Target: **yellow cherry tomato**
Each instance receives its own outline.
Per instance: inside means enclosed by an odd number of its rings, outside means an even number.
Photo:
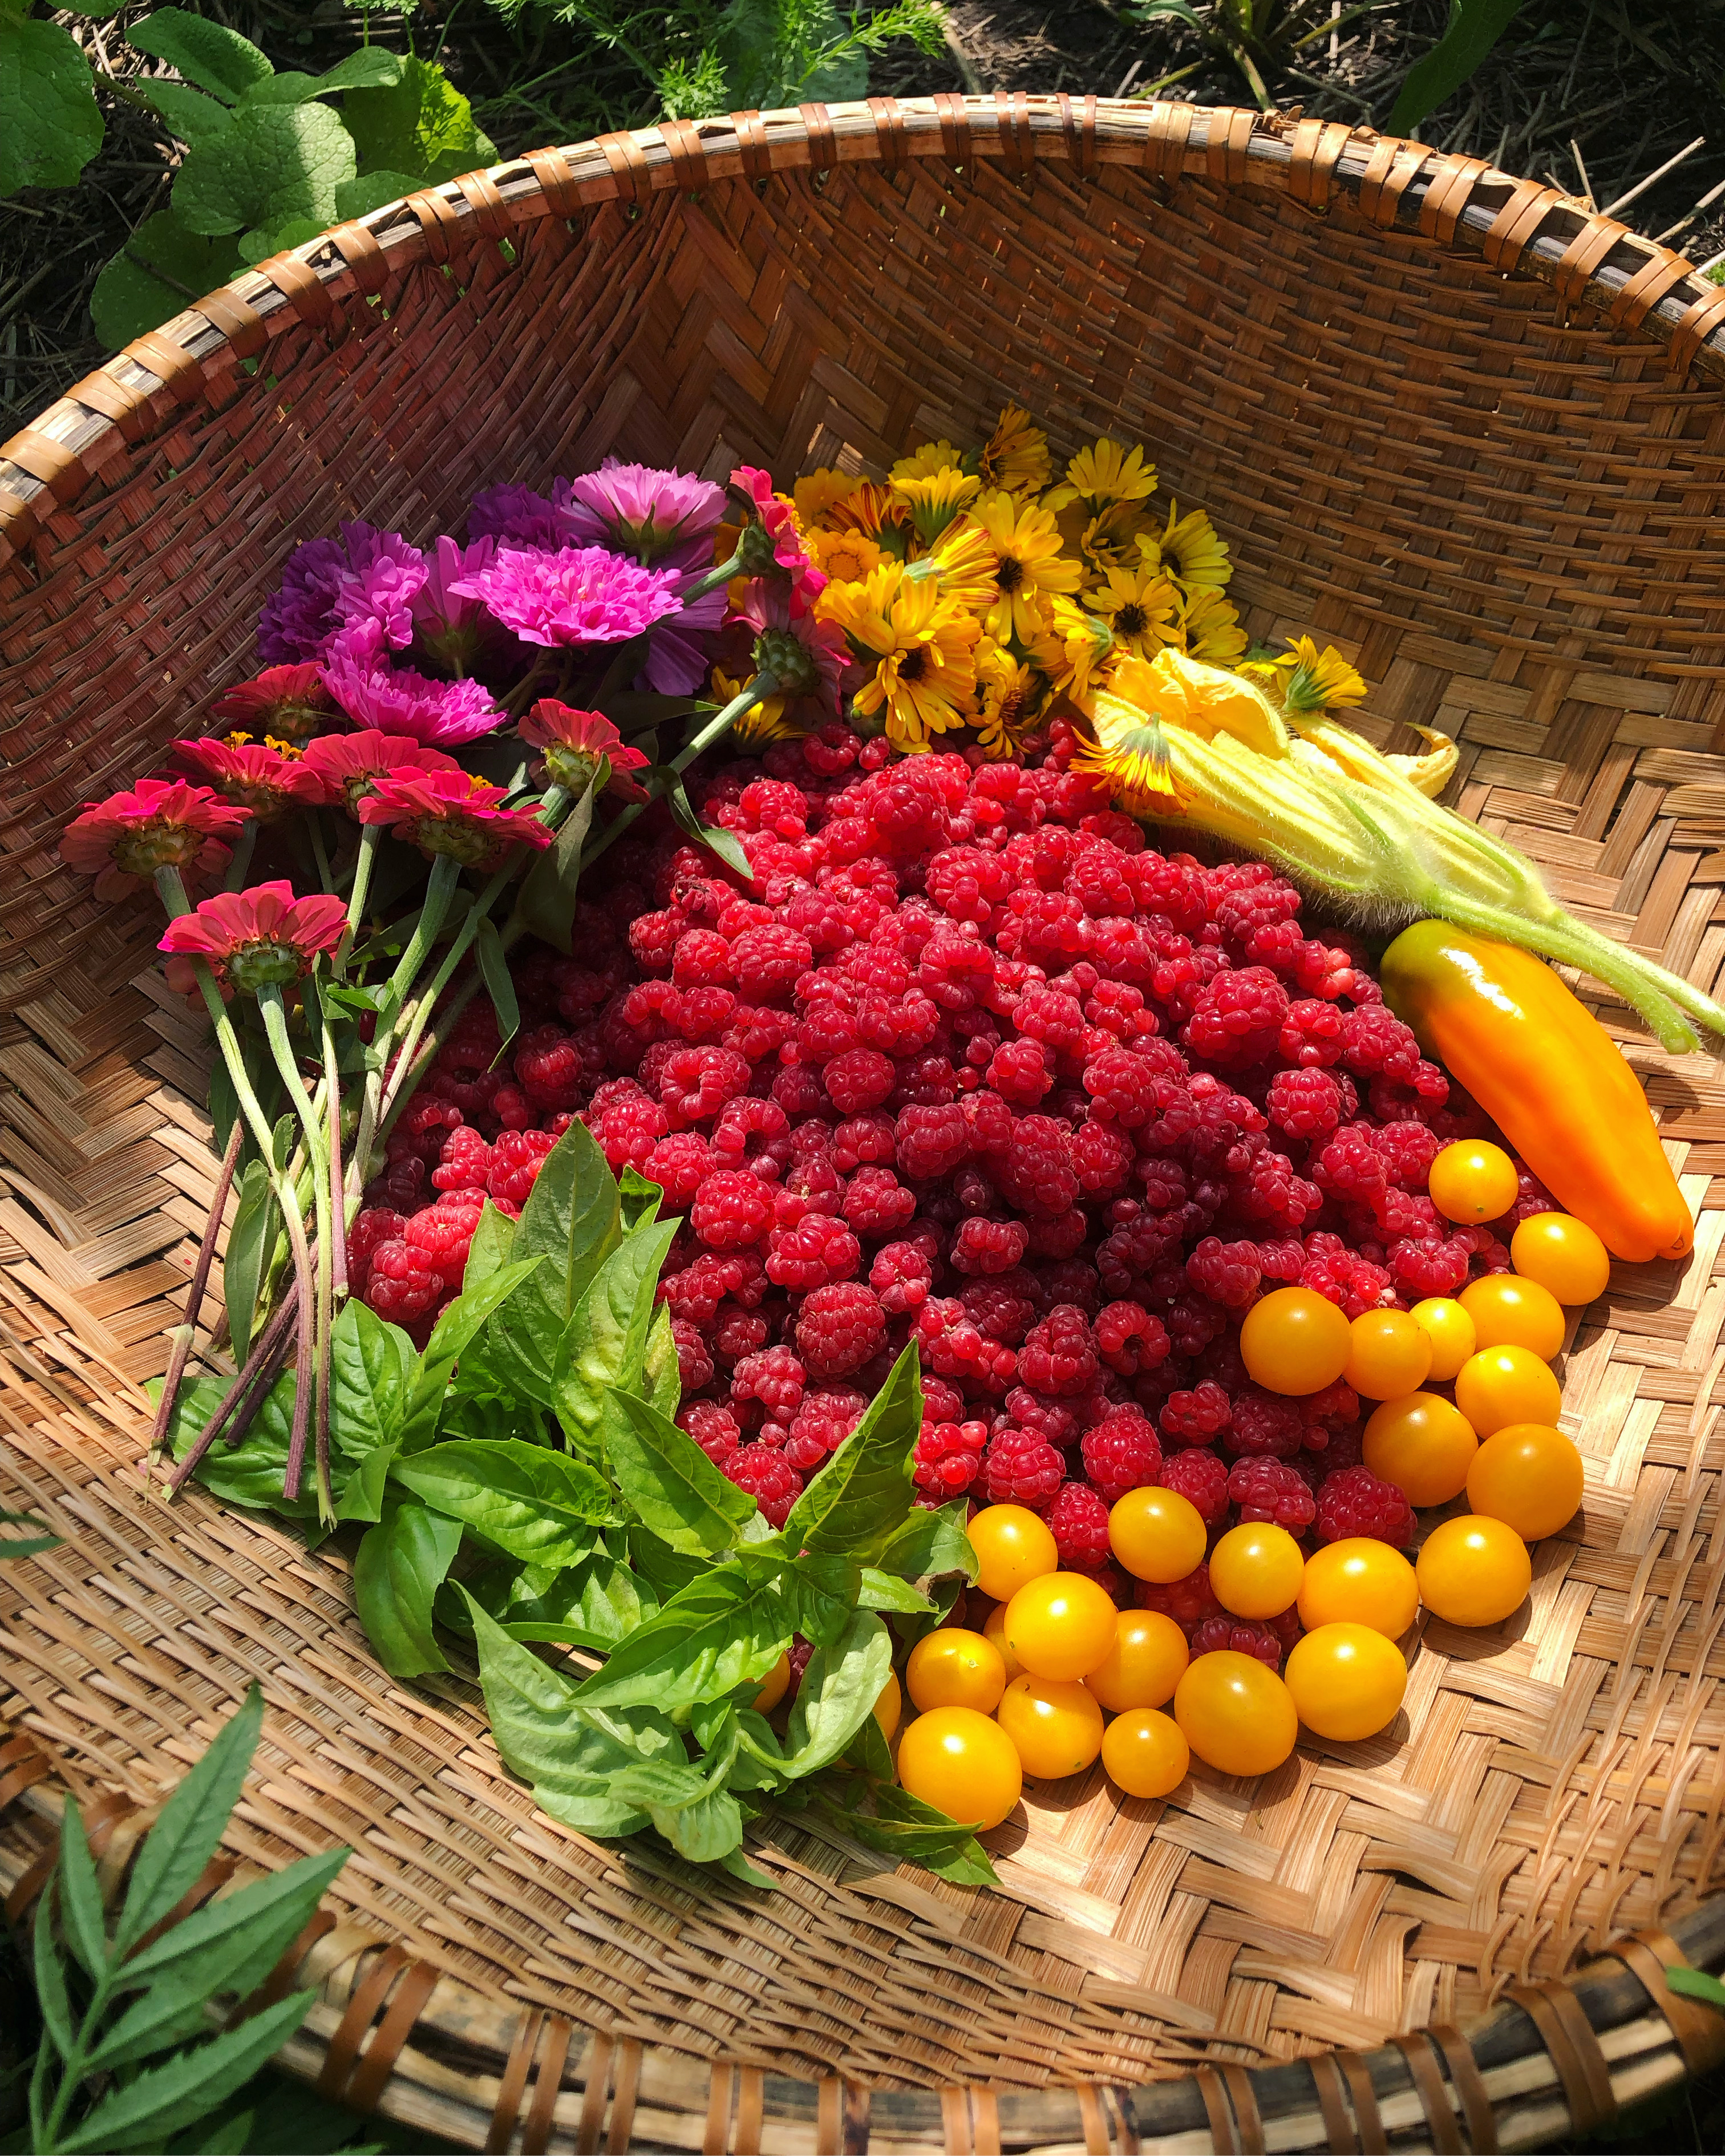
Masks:
[[[1192,1752],[1219,1772],[1248,1777],[1265,1774],[1282,1764],[1292,1753],[1297,1732],[1297,1716],[1291,1694],[1281,1679],[1255,1657],[1229,1650],[1196,1656],[1177,1686],[1173,1702],[1175,1719]]]
[[[1419,1609],[1419,1594],[1414,1567],[1400,1551],[1373,1537],[1349,1537],[1320,1548],[1307,1562],[1297,1604],[1301,1623],[1309,1631],[1337,1622],[1368,1626],[1391,1639],[1399,1638],[1412,1624]]]
[[[1111,1597],[1096,1580],[1076,1572],[1057,1572],[1029,1582],[1014,1595],[1006,1609],[1004,1628],[1006,1640],[1024,1673],[1043,1678],[1076,1682],[1101,1665],[1114,1646],[1118,1612]]]
[[[1584,1478],[1581,1455],[1569,1439],[1554,1427],[1512,1424],[1496,1432],[1481,1445],[1469,1471],[1466,1488],[1472,1512],[1502,1522],[1525,1541],[1533,1542],[1555,1532],[1571,1518],[1582,1501]]]
[[[1337,1742],[1355,1742],[1378,1733],[1388,1725],[1402,1705],[1408,1671],[1401,1651],[1379,1630],[1362,1624],[1333,1621],[1304,1635],[1287,1656],[1285,1681],[1301,1721],[1317,1735]]]
[[[1344,1382],[1363,1398],[1381,1401],[1401,1398],[1416,1390],[1427,1378],[1433,1358],[1432,1338],[1409,1313],[1391,1310],[1365,1311],[1352,1322],[1349,1358],[1343,1373]]]
[[[1478,1347],[1482,1349],[1507,1344],[1524,1348],[1548,1362],[1561,1351],[1565,1329],[1563,1311],[1553,1293],[1537,1281],[1512,1274],[1489,1275],[1463,1287],[1458,1298],[1474,1322]]]
[[[1127,1571],[1152,1583],[1167,1584],[1186,1578],[1204,1559],[1208,1539],[1204,1518],[1189,1500],[1174,1491],[1150,1486],[1130,1491],[1116,1502],[1109,1514],[1109,1537],[1113,1554]]]
[[[937,1709],[912,1719],[901,1740],[897,1758],[899,1782],[906,1791],[967,1826],[985,1830],[1000,1824],[1018,1802],[1022,1789],[1022,1768],[1011,1740],[995,1721],[970,1707],[953,1707]]]
[[[1040,1677],[1027,1672],[1008,1686],[997,1711],[997,1722],[1013,1744],[1025,1774],[1039,1779],[1060,1779],[1091,1765],[1101,1751],[1104,1732],[1102,1709],[1081,1682]]]
[[[1288,1395],[1301,1395],[1320,1391],[1340,1377],[1348,1358],[1351,1337],[1348,1320],[1337,1306],[1315,1291],[1287,1286],[1263,1296],[1246,1314],[1240,1337],[1240,1352],[1250,1378],[1270,1391]]]
[[[1441,1522],[1426,1539],[1417,1558],[1416,1575],[1422,1600],[1435,1615],[1458,1626],[1481,1627],[1497,1625],[1519,1608],[1531,1585],[1531,1559],[1522,1539],[1503,1522],[1486,1517],[1460,1517]]]
[[[1477,1443],[1475,1431],[1463,1414],[1440,1394],[1418,1392],[1383,1403],[1367,1421],[1363,1440],[1363,1460],[1373,1473],[1399,1487],[1415,1507],[1445,1504],[1461,1492]]]
[[[983,1634],[945,1625],[922,1637],[911,1650],[906,1666],[906,1686],[915,1706],[924,1712],[941,1707],[963,1706],[989,1714],[998,1705],[1007,1681],[1002,1656]]]
[[[1587,1305],[1605,1291],[1609,1275],[1609,1254],[1598,1234],[1584,1223],[1566,1214],[1554,1211],[1529,1216],[1518,1224],[1509,1245],[1515,1272],[1544,1286],[1562,1305]]]
[[[1169,1794],[1185,1777],[1189,1768],[1190,1748],[1177,1723],[1168,1716],[1149,1708],[1135,1708],[1119,1714],[1104,1731],[1101,1754],[1105,1771],[1124,1794],[1144,1799]]]
[[[1024,1507],[997,1504],[980,1510],[969,1522],[968,1532],[978,1561],[978,1588],[993,1600],[1004,1603],[1026,1583],[1058,1568],[1058,1552],[1053,1534],[1039,1516]]]
[[[1005,1604],[997,1604],[991,1611],[984,1624],[983,1635],[1001,1656],[1006,1682],[1009,1683],[1024,1672],[1005,1638],[1004,1628]]]
[[[877,1698],[872,1712],[883,1736],[890,1745],[897,1730],[902,1709],[902,1694],[897,1673],[890,1672],[886,1681]]]
[[[1470,1224],[1497,1220],[1515,1204],[1519,1190],[1518,1172],[1510,1157],[1502,1148],[1486,1142],[1469,1139],[1446,1146],[1434,1159],[1430,1174],[1429,1194],[1440,1214],[1453,1221]]]
[[[1298,1595],[1306,1563],[1298,1542],[1287,1530],[1272,1522],[1242,1522],[1221,1537],[1209,1556],[1210,1589],[1223,1609],[1244,1618],[1265,1619],[1278,1615],[1293,1605]]]
[[[764,1714],[769,1713],[783,1699],[788,1686],[790,1673],[789,1656],[786,1653],[782,1655],[768,1672],[752,1704],[754,1711]]]
[[[1529,1423],[1555,1426],[1561,1404],[1560,1383],[1547,1362],[1526,1348],[1507,1344],[1480,1350],[1464,1364],[1455,1381],[1455,1404],[1481,1440],[1512,1424]]]
[[[1160,1612],[1134,1609],[1118,1613],[1114,1644],[1106,1659],[1082,1681],[1104,1708],[1113,1713],[1159,1707],[1170,1699],[1190,1657],[1185,1635],[1170,1617]]]
[[[1409,1313],[1427,1334],[1432,1343],[1432,1361],[1426,1377],[1430,1383],[1446,1383],[1453,1380],[1462,1366],[1476,1350],[1477,1343],[1473,1322],[1459,1301],[1451,1297],[1430,1297],[1418,1302]]]

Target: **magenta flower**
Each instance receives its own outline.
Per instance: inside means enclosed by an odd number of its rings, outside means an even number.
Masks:
[[[66,828],[60,844],[61,857],[69,867],[95,877],[95,896],[105,901],[124,896],[165,866],[178,867],[188,879],[215,872],[229,860],[229,849],[224,843],[250,818],[250,808],[223,802],[213,790],[180,780],[146,778],[130,791],[120,791],[98,803],[90,803]]]
[[[598,791],[639,803],[649,798],[643,788],[626,773],[649,767],[649,759],[639,751],[623,742],[615,726],[600,712],[576,709],[553,699],[541,699],[518,724],[519,738],[542,751],[547,773],[555,783],[578,798],[598,773]]]
[[[726,615],[726,589],[721,585],[691,603],[684,604],[676,617],[666,620],[653,634],[640,679],[652,690],[667,696],[685,696],[696,690],[705,680],[711,658],[708,634],[719,629]],[[677,576],[675,588],[680,596],[699,580],[707,565],[698,565]]]
[[[455,745],[496,729],[505,716],[482,684],[471,679],[447,682],[432,679],[408,668],[390,668],[384,664],[377,624],[367,622],[343,634],[331,645],[322,670],[324,680],[340,706],[357,725],[393,735],[404,735],[427,744]]]
[[[427,583],[429,570],[424,555],[397,532],[378,533],[368,554],[338,578],[334,606],[341,630],[374,620],[382,632],[382,641],[394,649],[404,649],[412,639],[414,624],[414,601]]]
[[[346,902],[331,895],[316,894],[296,899],[290,882],[279,879],[239,893],[218,893],[171,922],[157,947],[172,957],[206,959],[223,989],[236,988],[254,994],[264,985],[290,985],[310,973],[318,954],[335,949],[346,924]]]
[[[237,735],[226,740],[207,737],[172,742],[172,752],[213,781],[226,799],[244,804],[260,824],[275,820],[299,808],[316,805],[321,798],[321,786],[300,758],[266,745],[248,742]]]
[[[408,736],[385,735],[367,728],[352,735],[321,737],[306,745],[302,766],[315,774],[321,788],[321,805],[341,808],[357,814],[359,801],[379,777],[401,768],[450,772],[461,767],[452,758]]]
[[[448,536],[439,536],[425,580],[412,601],[413,624],[418,644],[438,664],[459,675],[467,673],[486,644],[496,641],[496,626],[478,599],[456,594],[454,583],[489,567],[496,552],[496,540],[485,536],[463,549]]]
[[[672,573],[648,570],[598,547],[565,548],[552,552],[505,546],[490,566],[450,585],[455,595],[479,598],[511,632],[528,642],[554,648],[626,642],[680,608]]]
[[[259,654],[266,665],[321,659],[328,643],[352,619],[342,608],[355,605],[380,554],[389,566],[379,572],[380,589],[387,592],[397,571],[406,573],[407,557],[416,553],[398,533],[384,533],[361,520],[342,522],[339,538],[322,537],[302,543],[288,556],[279,590],[264,607],[257,631]]]
[[[264,736],[296,743],[340,721],[341,715],[324,687],[318,665],[311,662],[270,667],[254,679],[223,692],[212,706],[212,716],[254,736]]]
[[[693,475],[606,458],[598,470],[555,483],[552,506],[572,539],[579,543],[603,543],[648,564],[672,550],[710,538],[724,514],[725,497],[722,488]]]
[[[382,776],[357,806],[362,823],[385,825],[429,855],[448,855],[466,865],[494,868],[502,863],[511,845],[524,844],[538,850],[551,845],[554,834],[550,827],[531,814],[502,808],[507,793],[458,768],[446,771],[398,770]]]
[[[472,497],[467,521],[470,542],[490,536],[500,544],[555,552],[567,543],[570,535],[552,501],[524,485],[506,482],[482,490]]]
[[[821,716],[831,716],[837,710],[839,678],[850,655],[845,637],[837,624],[816,618],[803,603],[807,591],[762,579],[753,584],[737,616],[757,631],[753,655],[757,670],[770,674],[792,701],[815,696],[825,708]]]
[[[730,475],[729,489],[739,497],[754,521],[745,527],[742,545],[744,557],[743,573],[758,576],[776,571],[786,576],[812,600],[824,588],[829,578],[813,562],[805,548],[792,504],[774,494],[770,475],[757,467],[738,467]],[[751,533],[757,530],[760,536],[752,541]]]

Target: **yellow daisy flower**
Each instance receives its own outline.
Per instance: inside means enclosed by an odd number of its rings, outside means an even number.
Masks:
[[[1220,539],[1207,514],[1200,509],[1179,516],[1177,502],[1171,504],[1167,524],[1161,535],[1144,534],[1136,542],[1147,566],[1158,567],[1187,593],[1203,588],[1224,588],[1231,578],[1234,568],[1225,543]]]
[[[1083,499],[1094,516],[1110,505],[1142,501],[1157,489],[1156,467],[1146,460],[1141,446],[1127,449],[1104,436],[1090,447],[1078,452],[1068,461],[1063,485],[1053,490],[1061,500],[1050,500],[1048,506],[1057,508],[1073,497]]]
[[[1019,753],[1025,735],[1033,729],[1041,699],[1038,673],[988,639],[983,639],[977,649],[978,710],[973,721],[981,747],[990,759],[1000,760]]]
[[[1099,680],[1116,649],[1109,624],[1066,597],[1057,597],[1050,603],[1049,625],[1030,646],[1031,657],[1055,687],[1076,701],[1082,699]]]
[[[963,514],[947,526],[924,556],[907,567],[906,576],[913,580],[935,578],[942,596],[968,613],[979,613],[993,603],[995,593],[996,555],[986,533],[971,516]]]
[[[1183,601],[1179,610],[1179,626],[1184,650],[1194,658],[1214,665],[1232,665],[1248,649],[1248,638],[1238,625],[1238,612],[1217,589],[1201,587]]]
[[[862,480],[845,500],[833,506],[829,513],[829,526],[835,530],[860,532],[901,560],[910,538],[909,506],[896,496],[890,487],[871,480]]]
[[[943,439],[937,442],[919,444],[892,465],[890,476],[893,480],[932,475],[945,469],[962,470],[963,454],[950,443]]]
[[[1027,410],[1010,403],[1004,410],[993,432],[981,454],[980,471],[985,486],[1015,494],[1036,492],[1046,485],[1052,468],[1045,432],[1034,425]]]
[[[790,699],[782,694],[764,699],[732,724],[729,737],[741,745],[765,744],[775,741],[800,737],[804,730],[792,724],[787,715]],[[716,666],[712,671],[711,689],[712,698],[721,706],[733,701],[755,678],[752,673],[742,680],[734,680]]]
[[[975,501],[982,485],[979,479],[949,466],[930,475],[894,478],[891,491],[907,505],[913,528],[925,545],[932,543]]]
[[[858,531],[833,531],[804,526],[804,540],[813,563],[834,582],[860,582],[882,559],[882,551],[876,542]]]
[[[1110,570],[1142,567],[1137,545],[1144,519],[1139,504],[1122,501],[1108,506],[1094,516],[1084,519],[1074,541],[1091,580],[1104,578]],[[1061,514],[1059,520],[1064,536],[1068,529],[1068,518],[1083,518],[1082,503]]]
[[[1359,703],[1368,693],[1363,678],[1333,646],[1327,646],[1321,654],[1312,637],[1302,636],[1291,640],[1289,651],[1274,661],[1284,707],[1291,714],[1303,715]]]
[[[1175,619],[1180,597],[1168,578],[1147,567],[1138,570],[1109,567],[1093,601],[1096,613],[1108,620],[1116,641],[1129,651],[1146,658],[1163,646],[1180,642],[1181,631]]]
[[[908,579],[899,563],[883,562],[861,584],[829,585],[816,603],[819,613],[843,628],[857,662],[873,670],[852,699],[855,711],[866,718],[884,709],[886,738],[903,753],[927,749],[930,735],[963,726],[975,687],[974,650],[979,624],[942,596],[936,579]]]
[[[1061,558],[1061,538],[1054,517],[1044,506],[1020,503],[1009,495],[996,492],[983,497],[973,512],[996,552],[994,591],[984,625],[997,642],[1005,642],[1014,634],[1026,645],[1038,633],[1044,616],[1040,599],[1077,590],[1083,578],[1081,564]]]
[[[850,474],[824,467],[794,481],[792,497],[799,521],[805,528],[827,516],[834,507],[848,498],[863,483],[859,475]]]

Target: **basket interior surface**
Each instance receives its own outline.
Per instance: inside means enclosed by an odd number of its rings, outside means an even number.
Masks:
[[[1713,512],[1725,460],[1720,389],[1669,374],[1663,346],[1456,246],[1368,223],[1340,194],[1320,214],[1278,187],[1105,162],[1086,175],[1055,152],[1019,177],[993,158],[861,157],[829,171],[629,189],[573,213],[470,218],[444,261],[387,262],[273,332],[253,364],[226,357],[128,447],[115,438],[0,577],[0,718],[9,877],[0,898],[0,1504],[46,1512],[67,1546],[0,1575],[0,1650],[15,1716],[56,1751],[74,1788],[153,1799],[257,1679],[271,1712],[232,1849],[265,1865],[342,1840],[356,1849],[335,1895],[367,1928],[477,1987],[644,2040],[875,2083],[1142,2078],[1209,2054],[1271,2058],[1457,2018],[1703,1893],[1719,1871],[1722,1534],[1712,1390],[1721,1369],[1725,1086],[1711,1057],[1664,1058],[1609,999],[1596,1005],[1642,1074],[1700,1224],[1683,1264],[1624,1268],[1571,1332],[1563,1417],[1588,1464],[1584,1514],[1537,1552],[1531,1604],[1501,1633],[1425,1625],[1402,1720],[1368,1744],[1308,1745],[1260,1784],[1199,1774],[1167,1804],[1119,1800],[1100,1775],[1040,1791],[991,1839],[1006,1891],[957,1890],[783,1820],[754,1847],[780,1892],[705,1884],[643,1845],[603,1847],[547,1821],[500,1765],[466,1675],[398,1686],[372,1661],[350,1607],[343,1558],[192,1492],[167,1511],[142,1486],[143,1381],[160,1371],[213,1178],[200,1031],[151,968],[150,915],[99,906],[53,853],[66,815],[141,770],[252,664],[254,622],[290,546],[359,516],[423,538],[459,524],[470,492],[504,477],[539,485],[612,454],[724,475],[733,465],[884,466],[915,440],[982,439],[1009,397],[1030,408],[1063,454],[1102,431],[1147,444],[1167,501],[1208,508],[1235,550],[1244,625],[1262,640],[1312,627],[1354,657],[1371,686],[1362,728],[1403,748],[1428,724],[1461,738],[1455,804],[1520,844],[1570,908],[1713,990],[1725,954],[1725,756],[1718,752],[1725,593]]]

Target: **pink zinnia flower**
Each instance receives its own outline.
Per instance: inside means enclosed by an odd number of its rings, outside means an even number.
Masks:
[[[478,598],[513,633],[529,643],[553,647],[623,643],[641,634],[665,615],[680,611],[674,574],[644,568],[598,547],[565,548],[553,553],[505,546],[489,567],[449,586],[455,595]]]
[[[726,500],[722,488],[691,475],[620,461],[608,455],[598,470],[555,483],[552,506],[576,542],[606,543],[646,564],[672,550],[709,537],[721,521]]]
[[[629,801],[646,801],[649,796],[626,773],[649,767],[649,759],[639,751],[624,743],[614,723],[599,712],[573,708],[553,699],[541,699],[517,726],[521,739],[542,751],[547,773],[555,783],[578,798],[596,774],[600,773],[599,790]]]
[[[457,594],[455,583],[488,567],[497,549],[495,539],[484,536],[464,549],[449,536],[439,536],[424,582],[411,603],[416,643],[439,665],[458,674],[466,673],[486,644],[498,641],[496,625],[478,599]]]
[[[757,631],[752,655],[757,670],[770,674],[793,701],[814,696],[826,706],[826,716],[837,710],[839,678],[850,655],[845,635],[836,623],[817,619],[804,605],[798,588],[760,580],[753,585],[737,617]]]
[[[467,865],[492,867],[501,865],[511,844],[524,844],[538,850],[551,845],[554,834],[549,826],[531,814],[502,808],[507,792],[458,769],[430,772],[400,769],[380,778],[373,791],[359,801],[358,815],[362,823],[391,826],[396,835],[419,846],[427,855],[448,855]]]
[[[721,585],[682,608],[675,619],[667,619],[652,636],[641,678],[649,690],[666,696],[686,696],[696,690],[705,679],[711,658],[707,633],[717,630],[726,618],[726,588]],[[678,575],[675,588],[680,595],[694,584],[711,564],[706,562]]]
[[[270,667],[254,679],[224,691],[212,706],[212,716],[253,735],[265,736],[297,743],[339,721],[341,715],[325,689],[318,665],[310,662]]]
[[[315,773],[321,788],[321,804],[357,813],[359,801],[381,776],[401,768],[429,771],[452,771],[460,769],[455,760],[408,736],[387,735],[367,729],[349,735],[321,737],[308,743],[303,755],[303,767]]]
[[[810,560],[797,525],[793,504],[775,495],[769,474],[757,467],[738,467],[730,475],[729,489],[738,496],[755,521],[745,526],[742,536],[743,573],[758,576],[777,571],[785,575],[812,600],[824,587],[828,578]]]
[[[177,741],[172,746],[174,752],[213,781],[225,798],[244,804],[260,823],[276,820],[297,808],[317,804],[322,796],[320,783],[299,758],[264,744],[246,742],[236,736],[229,739],[205,738]]]
[[[173,957],[207,959],[223,988],[237,988],[254,994],[263,985],[291,985],[310,972],[318,954],[336,948],[346,924],[346,902],[330,894],[316,894],[296,899],[290,882],[279,879],[239,893],[218,893],[172,921],[157,947]]]
[[[496,729],[505,716],[482,684],[473,679],[446,682],[429,678],[410,669],[385,666],[376,624],[366,623],[345,634],[331,644],[323,667],[323,679],[339,705],[357,725],[388,734],[408,736],[426,744],[455,745]]]
[[[424,554],[397,531],[376,533],[372,547],[337,578],[333,607],[339,631],[373,620],[378,625],[384,644],[402,649],[412,640],[413,625],[413,603],[428,580],[428,566]]]
[[[130,791],[120,791],[98,803],[89,803],[65,829],[60,844],[61,858],[73,869],[95,876],[95,895],[105,901],[125,896],[163,866],[178,867],[187,877],[214,872],[229,860],[229,848],[221,841],[232,836],[250,818],[250,808],[225,803],[208,788],[191,785],[183,780],[146,778]]]

